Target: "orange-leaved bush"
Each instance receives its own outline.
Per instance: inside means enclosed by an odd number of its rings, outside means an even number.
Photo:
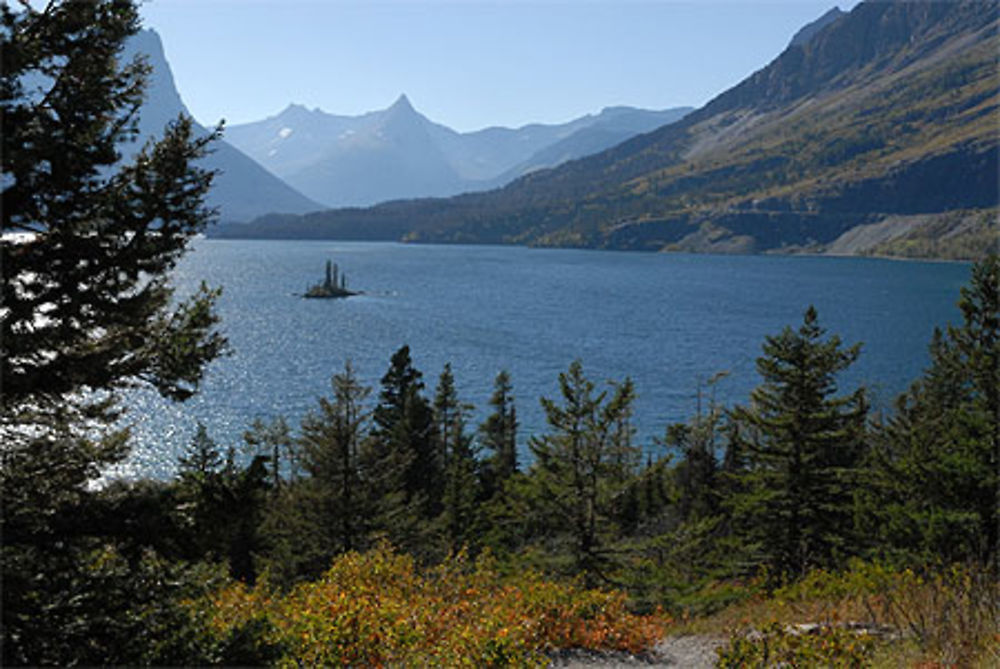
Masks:
[[[286,594],[272,593],[264,583],[251,590],[237,583],[218,592],[208,601],[200,603],[209,609],[213,632],[222,637],[254,620],[265,620],[273,637],[267,640],[285,651],[282,664],[315,666],[348,665],[458,665],[489,666],[546,664],[546,651],[568,648],[646,652],[664,634],[669,621],[662,613],[642,617],[627,612],[625,594],[584,589],[575,584],[553,583],[532,572],[500,576],[488,556],[471,563],[460,553],[434,568],[419,571],[412,558],[384,546],[366,553],[348,553],[336,559],[328,572],[318,581],[301,584]]]

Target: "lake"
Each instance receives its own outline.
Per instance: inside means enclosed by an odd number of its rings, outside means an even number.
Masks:
[[[579,358],[588,377],[600,384],[630,376],[636,383],[635,423],[641,443],[650,447],[668,424],[694,416],[698,387],[720,370],[730,374],[716,385],[716,398],[724,404],[743,403],[759,380],[754,367],[765,336],[800,324],[807,305],[815,304],[822,325],[848,343],[863,342],[861,359],[841,378],[845,392],[863,383],[871,387],[877,405],[885,405],[923,371],[933,327],[960,322],[956,299],[970,272],[967,264],[872,259],[781,256],[721,256],[475,246],[449,246],[309,241],[232,241],[199,239],[174,273],[179,296],[191,292],[201,280],[224,289],[219,309],[233,353],[209,367],[201,392],[185,404],[173,405],[144,390],[130,393],[128,421],[134,427],[135,447],[124,473],[167,477],[200,420],[221,445],[237,444],[252,419],[285,415],[293,428],[330,388],[330,378],[350,360],[375,397],[392,353],[407,343],[431,397],[444,363],[451,362],[462,400],[475,404],[474,424],[486,415],[494,377],[503,368],[512,374],[524,450],[528,436],[546,429],[538,397],[558,395],[558,374]],[[298,297],[309,285],[320,281],[328,258],[348,274],[348,286],[365,294],[340,300],[309,300]]]

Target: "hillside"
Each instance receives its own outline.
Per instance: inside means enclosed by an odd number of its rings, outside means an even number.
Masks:
[[[367,209],[339,210],[298,217],[265,217],[248,226],[219,228],[218,236],[357,238],[444,242],[515,243],[625,249],[733,252],[811,251],[878,252],[930,236],[933,255],[949,255],[953,246],[979,248],[995,238],[997,201],[998,21],[995,3],[966,1],[945,3],[867,2],[789,45],[772,63],[677,123],[634,138],[596,155],[530,174],[500,190],[446,199],[394,202]],[[858,226],[877,226],[860,235]]]

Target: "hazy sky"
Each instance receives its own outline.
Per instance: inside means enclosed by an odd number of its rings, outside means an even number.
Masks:
[[[394,0],[147,0],[142,9],[146,26],[159,31],[181,95],[196,119],[209,125],[224,117],[230,124],[262,119],[295,102],[332,113],[352,115],[388,106],[403,92],[425,116],[462,132],[494,125],[517,126],[532,122],[561,122],[614,104],[659,109],[682,105],[699,106],[778,56],[798,29],[836,5],[849,11],[858,0]]]

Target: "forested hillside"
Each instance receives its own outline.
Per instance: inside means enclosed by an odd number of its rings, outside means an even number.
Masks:
[[[337,210],[298,217],[264,217],[247,226],[226,226],[211,233],[221,237],[383,239],[444,242],[511,243],[629,249],[730,252],[825,251],[846,253],[921,252],[936,256],[977,257],[996,239],[998,94],[1000,79],[996,65],[998,17],[994,3],[973,0],[958,2],[864,2],[805,41],[792,44],[768,66],[673,125],[633,139],[600,154],[529,175],[500,190],[442,200],[401,201],[367,209]]]

